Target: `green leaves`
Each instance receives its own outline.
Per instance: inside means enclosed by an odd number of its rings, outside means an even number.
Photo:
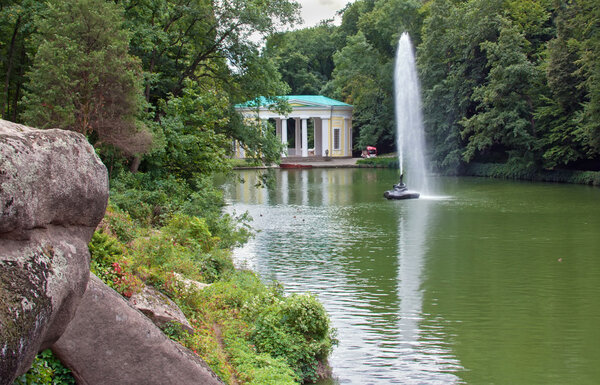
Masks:
[[[507,149],[511,149],[511,156],[521,157],[535,148],[535,127],[533,119],[535,94],[542,73],[529,61],[525,53],[527,42],[522,34],[506,19],[497,42],[486,41],[480,45],[486,54],[488,64],[490,68],[486,84],[477,87],[473,93],[473,101],[478,102],[477,113],[461,122],[464,128],[461,133],[462,137],[468,139],[467,145],[463,156],[468,163],[478,154],[491,149],[496,145],[500,145]]]
[[[39,45],[34,64],[28,74],[29,80],[24,101],[26,107],[23,116],[25,123],[38,128],[61,128],[83,133],[97,146],[108,144],[120,149],[127,155],[142,153],[149,149],[152,139],[150,133],[145,130],[140,120],[143,104],[141,96],[141,71],[138,61],[128,54],[129,33],[122,27],[123,22],[120,7],[102,0],[78,0],[71,2],[56,0],[49,3],[47,10],[36,19]]]

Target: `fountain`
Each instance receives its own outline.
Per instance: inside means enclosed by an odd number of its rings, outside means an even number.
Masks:
[[[419,192],[409,190],[403,180],[405,170],[410,178],[412,185],[420,191],[428,191],[424,151],[424,129],[421,108],[420,92],[415,59],[411,42],[408,33],[404,32],[399,39],[396,57],[394,78],[395,100],[396,129],[398,157],[400,172],[400,182],[393,186],[392,190],[385,191],[384,197],[388,199],[410,199],[419,198]]]

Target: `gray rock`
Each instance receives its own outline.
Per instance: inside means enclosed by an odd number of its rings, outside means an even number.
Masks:
[[[0,119],[0,384],[11,384],[14,378],[28,370],[37,352],[50,346],[58,339],[73,316],[86,288],[89,277],[89,252],[87,247],[94,229],[104,214],[108,199],[108,179],[106,169],[86,139],[78,133],[60,130],[37,130]]]
[[[170,322],[174,322],[181,325],[182,329],[193,334],[193,329],[185,316],[179,307],[168,297],[164,294],[151,287],[144,285],[141,292],[133,294],[129,300],[130,305],[144,314],[156,325],[161,327]]]
[[[202,290],[211,285],[209,284],[200,282],[190,279],[187,278],[178,273],[174,273],[174,276],[178,282],[179,282],[184,286],[186,290]]]
[[[135,309],[124,299],[95,276],[91,275],[87,290],[74,318],[63,335],[52,347],[53,352],[71,369],[79,385],[103,385],[107,384],[134,385],[142,384],[149,385],[224,384],[200,358],[179,344],[166,337],[161,330],[140,312]]]

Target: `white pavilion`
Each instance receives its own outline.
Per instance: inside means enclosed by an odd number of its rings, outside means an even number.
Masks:
[[[293,110],[288,114],[282,115],[275,111],[271,111],[268,104],[262,102],[258,108],[252,102],[236,105],[235,108],[248,120],[255,120],[259,118],[261,122],[274,121],[277,137],[286,145],[282,157],[306,158],[337,157],[352,157],[352,116],[353,106],[324,96],[312,95],[290,95],[285,97]],[[241,158],[245,157],[244,149],[236,143],[235,148],[236,157]],[[312,131],[310,136],[308,130]]]

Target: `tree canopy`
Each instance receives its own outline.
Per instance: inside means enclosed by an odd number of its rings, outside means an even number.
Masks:
[[[560,167],[600,169],[599,132],[600,58],[596,54],[600,38],[600,11],[593,0],[436,0],[424,1],[402,0],[357,0],[342,10],[341,26],[323,25],[315,28],[283,33],[269,39],[266,54],[275,58],[283,78],[293,90],[314,93],[321,84],[320,93],[354,105],[354,148],[360,149],[367,145],[376,145],[384,151],[394,151],[393,64],[397,40],[402,32],[408,31],[415,46],[422,87],[423,106],[431,161],[435,170],[448,173],[460,173],[469,162],[508,163],[516,170],[540,170]],[[332,52],[329,57],[320,59],[322,63],[333,63],[332,70],[317,71],[313,62],[315,47],[323,47],[322,52]],[[327,30],[329,38],[324,40],[316,32]]]
[[[0,93],[1,117],[42,126],[64,127],[85,133],[108,161],[133,160],[133,169],[151,170],[171,159],[205,159],[188,153],[194,148],[226,156],[231,140],[239,140],[251,154],[271,162],[277,159],[280,150],[272,132],[247,124],[234,111],[233,105],[262,96],[269,98],[287,94],[322,94],[354,105],[354,149],[376,144],[383,152],[394,150],[393,66],[397,40],[403,31],[408,31],[416,48],[430,160],[435,171],[459,174],[469,163],[507,163],[522,170],[565,168],[600,169],[600,56],[600,12],[594,0],[355,0],[340,11],[341,25],[326,20],[314,27],[281,32],[298,21],[299,5],[292,0],[244,0],[226,1],[184,0],[52,0],[44,3],[30,0],[6,0],[0,6],[0,69],[4,75]],[[102,37],[96,42],[86,41],[86,24]],[[183,135],[197,146],[174,145]],[[214,142],[224,151],[216,151],[212,144],[200,145],[198,141]],[[92,5],[103,12],[85,11]]]

